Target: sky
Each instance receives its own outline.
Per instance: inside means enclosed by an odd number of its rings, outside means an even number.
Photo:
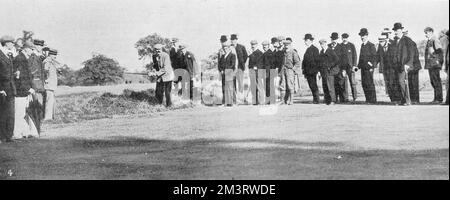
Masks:
[[[220,47],[219,39],[221,35],[239,34],[239,42],[249,48],[249,41],[255,39],[260,42],[281,35],[292,38],[294,47],[301,52],[305,49],[302,39],[305,33],[312,33],[317,41],[322,38],[329,39],[331,32],[350,33],[350,41],[359,46],[361,42],[357,34],[361,28],[368,28],[370,39],[375,42],[383,28],[392,28],[395,22],[402,22],[413,40],[424,40],[423,29],[427,26],[433,27],[438,31],[449,28],[449,0],[443,0],[278,0],[172,0],[168,1],[156,0],[2,0],[0,8],[0,35],[11,35],[16,38],[21,37],[23,30],[33,30],[36,39],[44,39],[49,46],[59,50],[59,60],[74,69],[82,68],[82,62],[92,57],[92,53],[100,53],[115,59],[129,71],[143,70],[142,63],[139,59],[134,45],[139,39],[156,32],[166,38],[176,37],[189,46],[189,50],[200,60],[217,51]]]

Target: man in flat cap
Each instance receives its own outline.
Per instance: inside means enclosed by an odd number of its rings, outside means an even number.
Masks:
[[[13,65],[13,61],[14,57],[13,53],[14,51],[14,38],[10,36],[4,36],[0,38],[0,104],[0,142],[11,142],[14,132],[15,110],[15,103],[16,89],[14,80],[16,76],[15,69]]]
[[[344,33],[340,36],[342,36],[342,40],[341,47],[342,51],[341,64],[341,68],[345,74],[347,78],[350,85],[352,96],[353,101],[356,101],[357,97],[357,93],[356,84],[357,84],[355,75],[355,70],[357,70],[357,54],[355,46],[353,43],[349,42],[349,35],[348,33]],[[344,95],[347,96],[347,100],[348,98],[348,91],[347,80],[345,80],[344,89]]]
[[[319,43],[321,47],[318,62],[321,69],[320,73],[322,78],[322,83],[325,100],[326,105],[334,105],[336,102],[335,83],[335,76],[340,73],[340,69],[338,64],[339,58],[335,52],[335,51],[331,50],[325,39],[320,39]]]
[[[283,41],[284,47],[284,51],[283,64],[281,68],[281,77],[280,90],[281,104],[293,105],[293,100],[295,81],[295,69],[299,69],[301,66],[299,55],[293,50],[291,42],[292,41],[286,40]]]
[[[274,65],[276,70],[277,68],[277,74],[273,77],[275,77],[274,84],[275,95],[280,101],[281,102],[285,101],[283,99],[279,99],[281,97],[280,93],[281,75],[281,71],[284,59],[284,43],[283,45],[284,37],[282,36],[278,36],[274,41],[275,41],[274,46],[275,47],[274,52]],[[272,75],[272,74],[270,75],[271,77]]]
[[[317,83],[317,74],[318,74],[320,70],[319,62],[319,52],[318,48],[313,45],[313,43],[314,39],[312,35],[308,33],[309,34],[305,34],[304,38],[305,44],[307,48],[304,54],[302,64],[302,72],[306,79],[313,96],[313,102],[314,104],[318,104],[320,99],[319,95],[319,91]]]
[[[366,28],[362,28],[359,33],[362,41],[360,52],[359,62],[358,63],[358,67],[361,71],[362,85],[366,100],[366,103],[373,104],[377,102],[375,86],[373,76],[374,70],[376,67],[376,59],[377,55],[375,45],[368,40],[368,31]]]
[[[401,104],[407,106],[411,105],[411,102],[409,90],[408,77],[407,73],[414,64],[414,54],[415,50],[414,49],[413,42],[410,37],[405,36],[403,32],[404,28],[401,23],[395,23],[393,29],[395,36],[395,46],[396,50],[395,57],[395,71],[398,76],[399,85],[401,92]]]
[[[255,39],[250,42],[251,48],[251,52],[248,58],[249,58],[249,64],[248,62],[250,81],[250,87],[252,95],[252,104],[254,105],[261,104],[265,104],[265,83],[264,85],[265,80],[266,76],[265,72],[265,68],[262,64],[262,57],[263,53],[257,47],[258,43]],[[264,81],[260,81],[260,80],[264,80]]]
[[[245,62],[246,64],[248,58],[248,54],[246,49],[245,46],[238,43],[238,35],[236,34],[231,34],[230,41],[231,41],[231,45],[234,49],[236,53],[238,64],[237,62],[238,69],[236,75],[236,79],[235,84],[237,97],[235,97],[235,102],[240,101],[240,103],[243,99],[244,89],[244,80]]]
[[[193,100],[194,96],[193,97],[194,91],[194,80],[199,80],[200,72],[200,70],[195,57],[193,53],[187,50],[187,45],[185,44],[180,44],[179,47],[178,64],[180,69],[182,69],[186,70],[189,74],[189,80],[185,80],[188,84],[189,92],[190,99]],[[188,90],[184,90],[182,91],[186,91]]]
[[[343,58],[345,55],[343,51],[342,45],[338,42],[339,36],[338,32],[333,32],[330,37],[331,39],[331,43],[329,44],[329,48],[334,51],[339,58],[338,67],[339,65],[340,71],[335,77],[335,88],[337,101],[341,102],[342,103],[348,102],[348,92],[346,88],[346,83],[347,75],[346,70],[343,64],[342,63]]]
[[[61,65],[56,59],[57,54],[58,54],[57,50],[48,48],[46,52],[47,52],[47,56],[45,60],[43,62],[46,75],[45,85],[44,85],[46,92],[46,97],[45,116],[44,120],[53,120],[54,118],[55,108],[56,106],[55,95],[54,93],[57,88],[57,81],[58,83],[57,74],[57,69],[61,67]]]
[[[442,83],[440,76],[440,71],[441,71],[444,59],[443,58],[443,49],[441,44],[434,34],[434,29],[430,27],[426,27],[424,30],[425,36],[427,39],[427,43],[425,49],[425,69],[428,69],[431,84],[434,90],[434,98],[432,103],[442,103],[443,100]]]
[[[394,62],[395,46],[391,42],[387,34],[382,34],[379,38],[379,42],[377,52],[377,62],[379,65],[379,72],[383,74],[386,87],[386,91],[392,103],[400,104],[400,90],[398,82],[398,77],[395,72],[394,67]]]
[[[262,58],[262,63],[266,70],[266,93],[267,101],[265,101],[269,104],[274,104],[276,103],[275,84],[275,79],[277,75],[278,77],[278,69],[276,68],[275,61],[275,49],[274,44],[276,47],[278,42],[277,38],[272,38],[270,44],[268,41],[264,41],[263,44],[263,48],[264,52]]]
[[[174,74],[173,69],[171,65],[170,56],[166,53],[162,51],[163,45],[161,44],[155,44],[154,47],[155,52],[153,55],[153,64],[150,70],[151,71],[150,75],[154,75],[157,77],[155,94],[160,104],[163,104],[163,98],[165,95],[166,101],[166,106],[168,107],[172,106],[171,96],[172,82],[174,78]]]
[[[33,78],[32,83],[32,87],[35,92],[32,96],[33,96],[33,100],[30,104],[27,110],[39,134],[41,133],[41,126],[45,116],[46,102],[47,97],[46,96],[45,81],[47,78],[47,73],[45,73],[44,62],[45,57],[42,50],[44,48],[45,42],[41,40],[32,39],[32,43],[30,46],[29,42],[24,43],[34,49],[28,59],[30,67],[30,71]]]

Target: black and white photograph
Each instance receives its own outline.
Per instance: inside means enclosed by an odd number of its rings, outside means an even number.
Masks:
[[[11,180],[230,180],[449,180],[449,0],[150,0],[0,0],[0,182]],[[207,199],[213,195],[270,194],[282,191],[279,185],[219,185],[214,188],[186,187],[181,184],[161,192],[176,195],[193,195]]]

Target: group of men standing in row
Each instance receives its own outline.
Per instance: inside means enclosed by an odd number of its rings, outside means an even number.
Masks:
[[[24,37],[16,40],[10,36],[4,36],[0,38],[0,138],[0,142],[10,142],[16,139],[35,137],[40,136],[42,121],[54,119],[55,97],[54,92],[57,86],[57,70],[60,66],[60,62],[56,61],[57,50],[45,46],[45,41],[33,39],[33,32],[24,31]]]
[[[252,97],[252,104],[276,104],[275,90],[279,90],[281,104],[292,104],[296,77],[301,72],[305,77],[313,96],[313,103],[319,104],[319,91],[317,83],[317,77],[321,77],[325,101],[329,106],[338,102],[342,103],[349,102],[349,89],[350,87],[353,102],[357,100],[357,94],[355,72],[361,71],[362,86],[367,104],[375,104],[377,100],[376,91],[373,77],[375,68],[379,67],[379,71],[383,74],[387,92],[392,102],[398,105],[408,105],[419,103],[419,84],[418,71],[422,68],[419,58],[419,53],[416,43],[406,35],[407,33],[401,23],[395,23],[393,29],[395,37],[391,38],[392,33],[388,27],[383,30],[379,39],[378,49],[368,38],[369,33],[367,28],[362,28],[359,33],[362,42],[358,59],[355,45],[349,42],[347,33],[342,34],[342,43],[339,43],[339,34],[335,32],[331,34],[331,44],[324,39],[319,40],[320,49],[313,45],[314,39],[311,33],[305,34],[304,39],[307,48],[301,62],[296,50],[292,48],[292,38],[274,37],[269,41],[262,41],[263,52],[257,48],[258,43],[255,39],[250,42],[251,50],[248,56],[245,46],[237,43],[237,34],[232,34],[229,41],[226,35],[221,36],[220,41],[222,46],[218,54],[218,68],[222,81],[223,104],[229,106],[237,103],[237,99],[242,98],[243,90],[243,75],[247,59],[248,64]],[[440,72],[443,62],[443,49],[438,40],[434,37],[432,28],[428,27],[424,30],[427,38],[427,45],[425,51],[425,69],[429,70],[430,80],[435,92],[433,103],[442,103],[443,99]],[[448,105],[448,91],[447,99],[444,104]],[[448,61],[445,68],[448,70]],[[448,47],[446,54],[448,58]]]

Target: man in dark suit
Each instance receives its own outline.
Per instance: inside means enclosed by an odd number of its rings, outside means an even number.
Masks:
[[[276,102],[275,87],[275,78],[278,74],[275,63],[275,50],[274,45],[278,42],[276,37],[275,39],[275,37],[271,39],[271,44],[273,45],[270,45],[268,41],[265,41],[263,45],[264,52],[262,58],[262,65],[265,67],[266,71],[266,97],[268,98],[266,102],[270,104],[275,104]]]
[[[238,35],[236,34],[231,34],[230,41],[231,39],[231,45],[234,49],[236,53],[237,59],[237,67],[238,69],[236,73],[235,80],[235,86],[237,97],[238,98],[234,97],[234,100],[236,103],[239,98],[239,101],[242,101],[244,88],[244,81],[243,83],[244,78],[245,64],[247,60],[248,56],[247,50],[246,49],[244,45],[238,44]]]
[[[339,74],[340,70],[338,63],[339,62],[339,58],[335,52],[328,47],[326,39],[321,39],[318,43],[322,46],[319,55],[319,65],[322,67],[320,72],[322,79],[322,83],[325,99],[325,103],[328,105],[334,105],[336,102],[335,83],[335,76]]]
[[[13,57],[14,42],[14,38],[10,36],[4,36],[0,38],[0,98],[0,142],[11,142],[13,135],[14,131],[15,111],[15,101],[16,91],[15,84],[14,80],[17,75],[16,75],[13,63],[14,55]]]
[[[224,84],[223,92],[224,96],[223,98],[224,100],[224,106],[232,106],[234,102],[233,100],[233,96],[235,92],[234,82],[237,69],[236,66],[236,55],[231,51],[229,41],[225,41],[223,42],[222,43],[222,50],[219,54],[218,61],[218,68],[223,80]]]
[[[320,67],[318,62],[319,56],[319,52],[318,48],[313,45],[314,38],[313,38],[311,34],[307,33],[309,34],[305,34],[304,38],[305,44],[307,48],[304,54],[302,64],[302,72],[306,79],[313,96],[313,103],[318,105],[319,101],[319,92],[317,82],[317,75],[320,70]]]
[[[412,48],[414,49],[414,53],[413,58],[414,58],[413,62],[413,66],[409,69],[407,74],[408,76],[408,83],[410,94],[411,103],[414,104],[418,104],[420,103],[419,80],[419,72],[422,68],[421,61],[420,63],[419,56],[419,52],[416,44],[413,40],[412,43]]]
[[[250,87],[252,95],[252,103],[253,105],[260,104],[265,104],[265,86],[264,81],[261,82],[260,80],[265,80],[266,77],[265,72],[265,68],[262,64],[262,58],[261,60],[263,54],[257,47],[258,43],[255,39],[250,42],[251,46],[251,53],[249,56],[249,64],[248,62],[250,81]]]
[[[440,76],[440,72],[442,68],[443,60],[443,49],[441,44],[439,40],[434,35],[434,29],[430,27],[426,27],[424,30],[425,35],[427,39],[427,42],[425,50],[425,69],[429,71],[430,82],[434,90],[434,98],[432,103],[442,103],[443,100],[442,83]]]
[[[362,43],[360,51],[360,55],[358,64],[358,68],[361,69],[362,86],[365,94],[366,103],[377,103],[376,92],[373,77],[374,69],[376,66],[376,55],[377,57],[375,45],[368,40],[368,31],[366,28],[362,28],[359,33],[361,37]]]
[[[446,79],[447,85],[447,91],[446,98],[445,102],[440,105],[449,105],[449,73],[450,53],[449,55],[450,50],[450,46],[448,43],[447,46],[445,54],[445,71],[447,74],[447,81]],[[447,39],[450,39],[450,31],[448,30],[447,29],[446,34]]]
[[[178,55],[177,64],[179,68],[184,69],[189,73],[189,78],[190,78],[189,82],[190,94],[190,99],[193,100],[193,95],[194,89],[193,87],[194,83],[194,79],[200,74],[200,70],[196,61],[195,57],[193,53],[187,50],[187,45],[185,44],[180,44],[179,47],[179,51]]]
[[[398,104],[400,100],[400,94],[398,81],[398,77],[395,72],[394,68],[394,64],[395,46],[392,41],[390,41],[387,34],[382,34],[379,38],[379,44],[377,52],[377,62],[379,65],[379,72],[383,74],[386,86],[386,91],[391,101]]]
[[[342,36],[342,41],[341,46],[342,50],[341,65],[342,72],[344,77],[346,76],[346,79],[348,79],[350,84],[353,101],[356,101],[357,97],[356,80],[355,73],[355,69],[357,69],[357,53],[354,44],[348,41],[349,35],[350,34],[344,33],[340,36]],[[348,91],[347,81],[345,80],[344,90],[344,95],[346,95],[348,100]]]
[[[169,51],[169,54],[172,66],[174,70],[179,68],[179,63],[178,65],[179,60],[178,58],[180,50],[179,47],[179,40],[176,38],[172,38],[171,41],[171,47]]]
[[[409,68],[413,67],[414,61],[414,53],[415,51],[413,45],[413,41],[408,37],[404,35],[403,30],[404,28],[401,23],[395,23],[393,29],[392,29],[395,33],[395,46],[396,50],[395,57],[394,62],[395,60],[395,70],[398,75],[399,85],[401,92],[401,104],[405,106],[411,105],[410,95],[409,91],[407,71],[408,73]]]
[[[346,88],[346,81],[347,77],[346,76],[346,72],[341,62],[342,62],[342,58],[344,55],[344,53],[341,45],[338,41],[339,37],[339,35],[337,32],[333,32],[330,37],[331,39],[331,43],[329,44],[329,48],[335,52],[339,59],[338,63],[336,64],[339,66],[340,70],[339,75],[338,73],[335,77],[335,84],[336,100],[343,103],[348,101],[348,94]]]

